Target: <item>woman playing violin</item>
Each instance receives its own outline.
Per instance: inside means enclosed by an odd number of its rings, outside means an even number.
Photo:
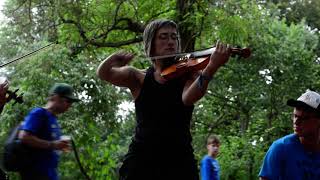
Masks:
[[[205,95],[209,81],[219,68],[228,61],[230,54],[230,50],[229,46],[217,42],[215,51],[210,55],[210,61],[201,73],[197,72],[180,77],[168,80],[161,76],[161,72],[167,65],[168,60],[152,58],[152,66],[145,71],[127,65],[134,58],[134,54],[123,52],[117,52],[111,55],[102,62],[96,71],[99,78],[117,86],[129,88],[135,102],[135,110],[137,123],[134,136],[128,150],[120,170],[120,179],[131,180],[158,179],[167,180],[174,179],[195,180],[199,179],[198,174],[197,163],[194,157],[191,143],[192,139],[190,131],[190,123],[195,103]],[[180,51],[180,41],[177,24],[169,20],[156,20],[148,24],[144,32],[144,47],[147,57],[155,57],[179,53]]]

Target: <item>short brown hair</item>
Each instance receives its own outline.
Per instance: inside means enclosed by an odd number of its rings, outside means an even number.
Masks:
[[[179,34],[178,27],[178,26],[174,21],[165,19],[159,19],[151,22],[147,25],[144,31],[143,36],[144,48],[146,56],[149,57],[153,56],[152,52],[153,44],[154,37],[156,33],[160,28],[170,26],[168,27],[172,27],[176,29],[178,34],[178,49],[179,53],[181,51]]]
[[[212,144],[220,144],[221,142],[218,136],[213,134],[211,135],[207,138],[207,145]]]

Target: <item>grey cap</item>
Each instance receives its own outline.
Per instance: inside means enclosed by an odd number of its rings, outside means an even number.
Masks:
[[[299,107],[308,108],[313,110],[317,112],[320,112],[320,94],[314,91],[312,91],[308,89],[305,93],[300,96],[297,100],[291,99],[290,98],[287,102],[287,106],[288,105],[292,107]]]
[[[72,101],[72,102],[76,102],[81,101],[78,98],[73,95],[73,93],[74,91],[72,86],[68,84],[64,83],[55,83],[49,91],[49,95],[55,95],[55,94],[68,99]]]

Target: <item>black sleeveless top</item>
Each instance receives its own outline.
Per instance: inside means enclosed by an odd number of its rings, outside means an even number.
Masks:
[[[174,79],[169,81],[164,84],[159,84],[154,77],[154,68],[150,67],[147,71],[142,88],[138,97],[135,102],[135,106],[137,123],[133,140],[130,146],[129,152],[135,151],[137,148],[147,150],[161,150],[162,153],[168,150],[168,152],[172,153],[172,149],[176,149],[178,151],[181,149],[186,152],[192,152],[190,127],[190,123],[194,106],[185,106],[182,101],[182,95],[185,81],[180,79]]]

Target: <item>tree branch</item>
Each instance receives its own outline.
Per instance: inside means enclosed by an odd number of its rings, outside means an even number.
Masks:
[[[64,19],[61,15],[60,18],[61,19],[63,23],[68,24],[74,24],[77,28],[80,35],[86,43],[87,42],[89,41],[87,37],[86,38],[86,33],[84,29],[82,28],[81,24],[73,20],[68,19],[70,20],[68,20]]]
[[[135,23],[132,19],[128,18],[120,18],[117,23],[119,24],[122,21],[126,22],[127,24],[126,30],[130,30],[130,31],[139,33],[143,33],[145,26],[143,24],[136,22]]]
[[[137,37],[132,39],[122,41],[114,42],[105,42],[89,41],[91,42],[87,44],[93,45],[99,47],[120,47],[126,45],[128,45],[140,42],[142,41],[142,36]]]

